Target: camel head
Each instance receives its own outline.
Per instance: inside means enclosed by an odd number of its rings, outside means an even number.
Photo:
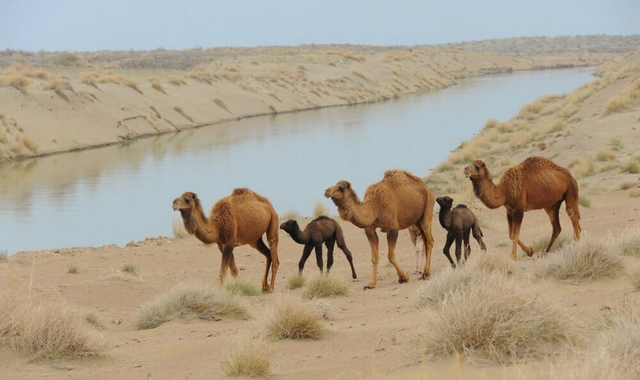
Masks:
[[[331,187],[327,188],[324,194],[326,198],[331,198],[332,201],[337,205],[343,201],[344,201],[348,194],[352,192],[351,188],[351,184],[347,181],[339,181],[337,184]]]
[[[484,162],[480,160],[475,160],[472,164],[465,167],[464,172],[466,177],[472,180],[477,180],[482,178],[486,178],[490,180],[492,179],[491,175]]]
[[[444,197],[440,197],[436,198],[437,203],[441,206],[441,209],[449,209],[451,208],[453,203],[453,199],[447,196],[442,196]]]
[[[280,229],[290,233],[292,231],[294,231],[297,227],[298,229],[298,224],[296,220],[290,219],[284,222],[280,225]]]
[[[173,202],[173,207],[172,205],[174,211],[180,210],[182,212],[188,212],[196,208],[199,204],[199,200],[196,194],[192,192],[186,192],[177,198]]]

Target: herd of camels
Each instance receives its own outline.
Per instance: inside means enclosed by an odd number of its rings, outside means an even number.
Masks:
[[[395,257],[395,248],[399,231],[409,228],[415,238],[423,243],[424,261],[421,271],[421,280],[430,277],[430,264],[433,245],[432,224],[435,198],[423,179],[403,170],[388,170],[381,181],[368,186],[362,202],[348,182],[343,180],[325,190],[325,196],[333,201],[341,218],[364,230],[371,247],[372,276],[365,289],[376,288],[379,257],[377,229],[387,234],[389,262],[395,267],[400,283],[408,282],[409,277],[399,266]],[[518,244],[530,257],[534,253],[532,248],[524,244],[519,237],[524,211],[544,209],[548,214],[552,227],[552,234],[546,250],[548,252],[561,231],[559,212],[562,202],[566,203],[566,211],[573,225],[576,240],[581,233],[577,183],[568,170],[543,157],[529,157],[522,162],[505,170],[496,186],[493,181],[490,172],[483,161],[477,160],[464,169],[465,174],[471,181],[475,196],[490,209],[505,207],[512,246],[511,257],[516,260]],[[209,216],[205,215],[200,201],[195,193],[187,192],[173,201],[173,209],[180,211],[186,231],[206,244],[217,244],[222,254],[219,281],[223,285],[228,269],[235,278],[238,272],[233,253],[234,247],[248,244],[266,257],[266,266],[261,286],[264,292],[272,293],[279,263],[277,250],[279,222],[278,215],[268,199],[246,188],[240,188],[215,203]],[[460,240],[464,239],[466,259],[469,248],[469,232],[473,234],[483,250],[482,233],[470,210],[462,205],[452,208],[452,200],[448,197],[439,197],[438,202],[441,206],[440,223],[448,232],[444,253],[454,268],[455,264],[449,253],[449,246],[456,240],[456,258],[459,265],[461,258]],[[350,263],[353,278],[357,278],[351,255],[346,246],[338,223],[316,223],[327,230],[318,232],[310,225],[302,232],[296,224],[284,222],[280,227],[291,234],[292,238],[305,246],[299,268],[300,274],[311,251],[315,246],[318,265],[322,270],[321,246],[324,241],[330,252],[327,270],[333,261],[333,244],[337,241]],[[271,270],[271,282],[266,281]],[[267,245],[263,240],[263,234],[267,239]]]

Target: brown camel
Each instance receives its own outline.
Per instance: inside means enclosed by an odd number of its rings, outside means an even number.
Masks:
[[[173,209],[180,211],[186,231],[195,236],[205,244],[217,244],[222,254],[222,260],[219,275],[220,285],[224,284],[227,271],[230,267],[233,278],[238,276],[238,272],[233,253],[234,247],[247,244],[254,248],[266,257],[266,266],[262,282],[262,290],[269,293],[273,293],[275,280],[279,262],[277,253],[278,237],[278,215],[269,201],[265,198],[246,188],[234,189],[232,194],[216,202],[207,218],[204,213],[199,199],[195,193],[187,192],[173,201]],[[267,286],[267,277],[271,266],[271,283]],[[264,243],[262,237],[266,232],[269,248]]]
[[[329,273],[334,261],[333,251],[336,243],[345,255],[350,265],[353,279],[358,278],[353,263],[352,255],[346,245],[342,229],[338,223],[334,220],[325,216],[320,216],[308,223],[304,230],[301,230],[296,220],[291,219],[284,222],[280,225],[280,228],[290,234],[291,238],[296,242],[304,245],[302,257],[299,262],[299,275],[301,275],[305,264],[311,253],[312,249],[315,249],[317,265],[321,272],[323,271],[322,248],[323,242],[327,248],[327,273]]]
[[[463,204],[459,204],[453,208],[453,199],[447,196],[436,198],[436,202],[440,205],[439,218],[440,225],[447,231],[447,236],[443,251],[453,268],[457,267],[450,255],[450,247],[455,239],[456,247],[455,249],[456,261],[458,265],[467,260],[471,251],[469,240],[470,234],[473,233],[473,237],[477,240],[482,250],[486,252],[486,246],[482,239],[483,234],[478,221],[473,212]],[[461,247],[464,240],[464,257],[462,257]]]
[[[546,249],[547,253],[561,231],[559,216],[559,210],[562,202],[565,201],[567,213],[572,222],[576,240],[581,235],[578,187],[576,181],[567,169],[557,165],[547,158],[539,157],[529,157],[521,163],[506,169],[497,185],[493,183],[491,175],[484,162],[477,160],[465,168],[465,175],[471,179],[475,195],[489,208],[494,209],[502,206],[506,207],[510,238],[513,242],[511,254],[513,260],[517,259],[517,248],[518,244],[531,258],[534,250],[519,240],[520,231],[524,212],[532,210],[543,209],[547,212],[553,229],[551,238]]]
[[[377,287],[377,269],[379,261],[377,227],[383,232],[387,233],[388,249],[388,260],[396,269],[400,283],[408,282],[409,278],[396,262],[395,249],[399,230],[414,226],[418,229],[425,246],[425,263],[422,274],[421,279],[426,279],[430,274],[430,262],[432,249],[434,242],[432,235],[432,220],[435,198],[423,180],[405,171],[397,170],[386,171],[383,180],[367,187],[363,203],[359,199],[348,181],[341,181],[325,191],[325,197],[329,197],[338,208],[339,214],[343,220],[348,220],[358,227],[364,229],[371,248],[372,258],[372,277],[369,285],[364,289],[372,289]]]

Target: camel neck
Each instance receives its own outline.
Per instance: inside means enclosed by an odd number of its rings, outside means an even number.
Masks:
[[[439,214],[439,221],[442,227],[446,229],[449,227],[450,221],[447,221],[447,218],[446,218],[451,210],[451,207],[443,208],[442,205]]]
[[[299,226],[296,225],[289,233],[293,240],[297,243],[301,244],[305,244],[307,243],[309,239],[308,238],[302,230],[300,230]]]
[[[348,201],[343,203],[338,209],[342,219],[350,221],[359,228],[363,228],[371,226],[375,221],[375,216],[371,209],[371,206],[369,202],[362,203],[357,197],[353,196]]]
[[[185,228],[187,232],[196,236],[201,241],[206,244],[218,243],[218,234],[215,227],[204,214],[201,208],[197,208],[190,212],[181,212],[183,219]]]
[[[504,193],[501,188],[495,185],[490,179],[486,178],[480,178],[482,179],[472,181],[474,193],[485,205],[491,209],[494,209],[503,206],[506,202]]]

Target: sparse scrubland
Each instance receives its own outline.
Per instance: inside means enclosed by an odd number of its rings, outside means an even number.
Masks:
[[[435,194],[449,196],[473,209],[481,223],[488,252],[474,251],[465,264],[453,270],[441,252],[447,232],[435,225],[431,278],[423,283],[414,274],[406,284],[397,284],[396,273],[381,249],[378,289],[363,291],[361,281],[341,282],[351,271],[344,261],[336,261],[330,275],[306,279],[297,275],[300,246],[290,239],[279,239],[279,280],[273,295],[262,295],[246,281],[263,273],[262,257],[247,245],[234,249],[239,275],[217,286],[219,251],[186,235],[180,220],[174,221],[174,238],[153,238],[125,246],[83,247],[0,255],[0,378],[178,378],[205,379],[229,376],[272,376],[285,379],[315,378],[634,379],[640,377],[640,210],[637,141],[640,116],[640,52],[621,51],[625,46],[605,36],[609,49],[603,54],[549,56],[558,51],[575,51],[571,41],[593,46],[597,39],[564,38],[542,47],[538,38],[530,47],[546,58],[527,64],[545,68],[575,63],[578,58],[591,65],[606,57],[617,56],[596,70],[597,78],[569,94],[550,94],[523,106],[518,114],[504,122],[489,119],[477,134],[450,154],[426,179]],[[0,51],[0,114],[0,161],[70,148],[59,136],[43,138],[26,114],[69,112],[70,135],[80,136],[82,117],[74,118],[72,109],[80,104],[112,107],[109,98],[127,99],[131,105],[95,128],[110,128],[111,124],[128,133],[123,139],[241,115],[383,100],[411,92],[430,91],[451,85],[461,76],[503,71],[516,61],[500,59],[479,65],[469,51],[483,46],[515,56],[528,41],[517,39],[503,45],[480,42],[444,51],[429,48],[317,47],[196,50],[191,54],[159,50],[144,56],[137,52],[104,52],[57,55],[44,53],[30,55],[17,67]],[[566,227],[550,253],[512,260],[503,209],[489,210],[476,199],[462,168],[477,158],[486,162],[496,181],[504,169],[532,155],[542,155],[569,169],[580,185],[583,234],[576,242]],[[541,253],[551,231],[545,211],[526,212],[522,235]],[[370,269],[369,244],[361,229],[340,220],[359,272]],[[413,248],[405,231],[400,232],[395,254],[404,269],[414,265]],[[40,105],[20,111],[20,102]],[[315,214],[336,212],[316,206]],[[156,67],[162,56],[171,67]],[[293,210],[283,219],[300,217]],[[193,95],[205,103],[190,101]]]

